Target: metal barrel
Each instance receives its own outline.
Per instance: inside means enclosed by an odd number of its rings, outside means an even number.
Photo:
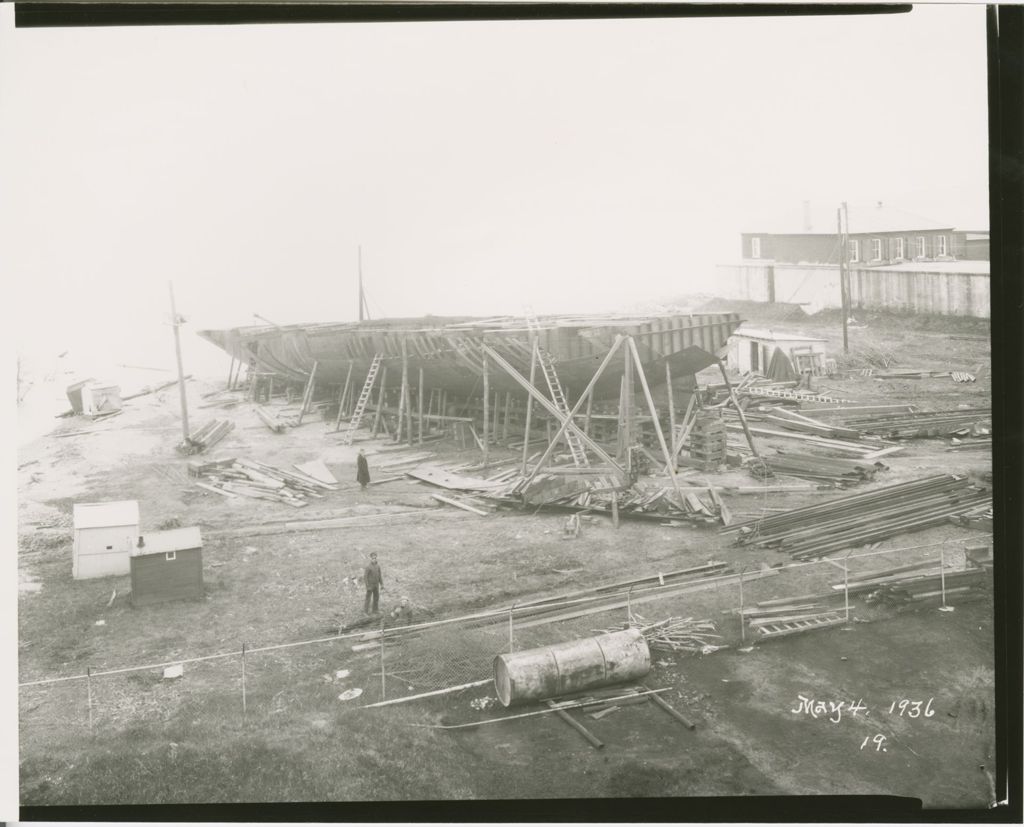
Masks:
[[[642,633],[634,628],[515,653],[499,654],[493,662],[496,695],[505,707],[522,701],[541,699],[640,678],[650,671],[650,652]]]

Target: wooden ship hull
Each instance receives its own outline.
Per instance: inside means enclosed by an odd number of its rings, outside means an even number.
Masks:
[[[315,362],[317,385],[344,385],[351,369],[351,380],[361,387],[376,353],[382,354],[382,363],[396,379],[404,361],[411,377],[422,369],[426,385],[469,397],[481,393],[484,362],[479,345],[485,342],[527,378],[530,372],[532,336],[551,357],[562,384],[578,393],[587,385],[618,336],[632,336],[651,385],[665,382],[665,364],[669,364],[673,378],[690,375],[710,365],[742,320],[734,313],[613,316],[541,317],[530,326],[521,318],[430,317],[280,326],[269,325],[198,331],[200,336],[224,350],[243,365],[255,365],[256,370],[293,383],[306,383]],[[618,396],[624,361],[619,358],[609,365],[595,387],[595,396],[607,398]],[[487,373],[491,390],[522,393],[514,379],[491,364]]]

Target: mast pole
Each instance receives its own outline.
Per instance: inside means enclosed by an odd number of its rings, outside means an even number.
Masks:
[[[186,444],[190,433],[188,420],[187,397],[183,369],[179,335],[180,319],[177,313],[173,288],[173,282],[168,282],[170,296],[172,320],[175,344],[175,348],[182,419],[183,439]]]

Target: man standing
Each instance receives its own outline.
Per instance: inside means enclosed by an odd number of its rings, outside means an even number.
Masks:
[[[364,583],[366,591],[364,606],[364,614],[371,615],[371,598],[372,600],[372,614],[378,614],[379,592],[383,587],[382,572],[377,560],[377,554],[373,551],[370,555],[370,562],[364,570]]]
[[[368,467],[368,462],[362,449],[360,449],[357,458],[357,481],[360,485],[362,490],[365,490],[370,480],[370,475]]]

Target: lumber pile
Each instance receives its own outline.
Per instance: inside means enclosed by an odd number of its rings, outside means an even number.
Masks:
[[[225,437],[234,427],[234,423],[228,420],[221,420],[215,419],[189,434],[188,438],[178,445],[178,450],[187,455],[204,452]]]
[[[886,470],[887,466],[878,461],[825,457],[812,454],[783,452],[772,455],[762,455],[759,462],[752,461],[747,465],[755,477],[762,477],[763,469],[767,468],[771,475],[779,474],[807,479],[831,484],[842,488],[872,480],[877,471]]]
[[[946,452],[981,451],[991,452],[992,448],[991,434],[987,437],[983,437],[960,439],[955,437],[951,439],[950,446],[946,448]]]
[[[991,582],[990,574],[983,568],[971,566],[960,570],[943,569],[933,562],[928,562],[928,567],[891,574],[884,574],[865,579],[860,579],[849,585],[851,591],[866,592],[865,602],[895,606],[901,606],[931,600],[941,600],[943,595],[961,598],[970,593],[974,593]],[[832,589],[842,589],[844,584],[839,584]]]
[[[714,633],[716,628],[713,622],[708,620],[696,620],[692,617],[684,618],[669,617],[661,621],[651,622],[637,614],[631,612],[629,622],[617,628],[591,630],[594,635],[615,632],[628,628],[634,628],[642,633],[650,649],[662,651],[709,654],[723,647],[711,642],[722,639],[720,635]]]
[[[256,406],[255,411],[262,422],[274,433],[282,433],[287,426],[291,424],[291,421],[281,418],[277,413],[273,412],[262,406]]]
[[[969,436],[981,432],[990,431],[991,415],[991,408],[975,408],[913,413],[909,414],[882,414],[846,419],[843,423],[864,433],[877,435],[892,439],[905,439],[952,436]]]
[[[823,503],[787,511],[767,517],[723,527],[721,533],[736,533],[736,545],[748,545],[785,551],[797,560],[821,557],[849,548],[882,540],[904,533],[943,524],[953,517],[968,513],[981,506],[991,507],[991,492],[976,488],[964,475],[940,474],[863,493],[836,498]]]
[[[199,487],[230,497],[242,496],[284,503],[294,507],[302,507],[308,504],[308,498],[323,498],[324,492],[337,490],[336,486],[323,482],[303,473],[288,471],[269,465],[249,460],[230,458],[206,463],[190,462],[188,471]]]

